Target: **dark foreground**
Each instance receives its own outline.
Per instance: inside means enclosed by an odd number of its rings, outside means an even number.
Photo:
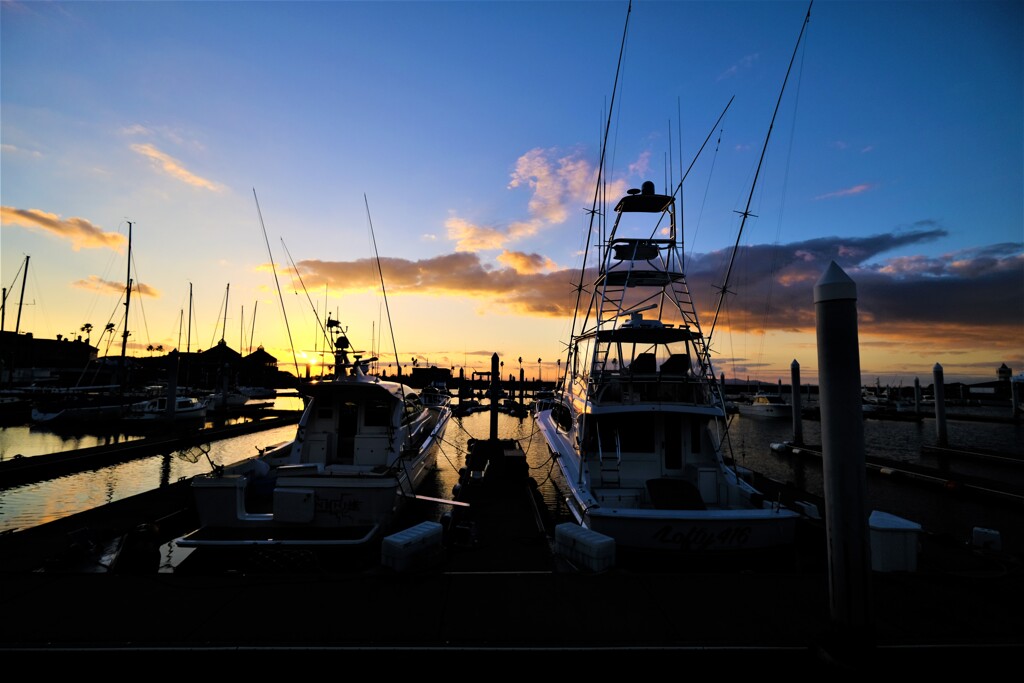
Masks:
[[[915,571],[866,572],[865,618],[852,625],[833,615],[825,537],[820,527],[805,527],[797,546],[758,556],[649,558],[618,554],[612,567],[595,571],[574,565],[554,552],[550,525],[537,510],[535,483],[515,481],[468,489],[471,512],[447,519],[444,543],[401,569],[383,562],[380,547],[330,553],[307,550],[249,550],[233,554],[195,552],[172,572],[157,571],[149,556],[131,553],[131,535],[123,538],[122,554],[98,571],[86,561],[85,533],[98,539],[147,520],[163,541],[190,530],[187,487],[170,488],[162,497],[121,501],[102,512],[0,537],[0,651],[7,662],[26,657],[46,664],[53,655],[155,654],[151,661],[184,672],[195,654],[238,654],[232,672],[264,666],[267,660],[300,665],[333,663],[345,670],[374,661],[384,665],[445,666],[443,675],[468,674],[466,655],[491,655],[489,672],[539,671],[540,660],[587,671],[663,660],[677,671],[713,663],[729,673],[832,671],[873,674],[892,664],[913,665],[915,674],[967,665],[978,671],[995,662],[1020,662],[1024,652],[1024,568],[1017,557],[923,535]]]

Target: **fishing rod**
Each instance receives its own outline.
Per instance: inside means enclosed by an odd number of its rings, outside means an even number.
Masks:
[[[370,229],[371,240],[373,245],[377,267],[382,289],[382,294],[392,342],[393,350],[395,355],[397,367],[400,373],[401,364],[397,349],[386,291],[384,280],[380,263],[380,258],[378,252],[367,199],[364,192],[364,203],[366,208],[368,224]],[[402,386],[401,381],[398,385]]]
[[[255,189],[253,187],[253,192],[257,210],[271,265],[280,302],[288,336],[290,348],[293,357],[293,361],[297,380],[300,376],[300,374],[289,324],[278,278],[263,219]]]
[[[715,329],[725,297],[728,292],[727,288],[746,221],[751,214],[750,207],[776,118],[781,104],[782,99],[801,41],[810,18],[813,0],[809,5],[783,82],[763,145],[744,211],[740,212],[742,217],[735,244],[731,254],[729,263],[716,310],[707,338],[706,348],[710,349],[711,339]]]
[[[285,243],[284,242],[283,238],[281,238],[282,245],[285,250],[289,260],[296,275],[314,313],[314,315],[326,341],[331,341],[326,329],[318,314],[316,307],[313,303],[307,289]]]

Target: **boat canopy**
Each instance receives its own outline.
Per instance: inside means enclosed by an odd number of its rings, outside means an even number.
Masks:
[[[597,338],[598,342],[619,343],[664,344],[694,340],[699,337],[697,333],[687,328],[666,327],[662,326],[638,327],[623,326],[616,329],[605,329],[597,332]]]

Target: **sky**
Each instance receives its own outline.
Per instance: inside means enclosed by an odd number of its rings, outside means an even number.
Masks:
[[[929,385],[938,366],[947,382],[991,382],[1003,363],[1019,374],[1024,367],[1024,6],[1013,1],[662,1],[54,2],[0,0],[0,279],[6,291],[3,328],[46,338],[87,336],[103,355],[120,355],[128,276],[134,282],[128,312],[129,356],[209,348],[221,340],[245,354],[262,345],[285,369],[302,374],[322,357],[324,318],[338,319],[358,352],[394,362],[485,372],[497,352],[504,373],[551,380],[566,352],[602,149],[611,204],[626,190],[652,179],[660,190],[679,183],[688,281],[705,329],[714,316],[720,286],[729,288],[711,343],[716,372],[729,379],[789,382],[795,360],[804,384],[818,381],[813,286],[834,260],[856,284],[861,375],[865,385]]]

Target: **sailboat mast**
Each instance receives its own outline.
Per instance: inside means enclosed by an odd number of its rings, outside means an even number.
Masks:
[[[254,335],[255,322],[256,314],[256,309],[258,305],[258,300],[254,304],[252,322],[252,328],[249,342],[248,351],[251,355],[252,351],[252,346]]]
[[[26,255],[25,262],[25,270],[23,277],[19,300],[18,313],[16,323],[15,333],[17,334],[20,329],[20,322],[23,304],[29,262],[30,256]]]
[[[230,286],[230,283],[228,283],[226,289],[225,298],[224,315],[224,319],[222,325],[222,334],[221,341],[224,342],[226,337],[226,323],[228,308],[228,302]]]
[[[122,338],[122,343],[121,354],[119,364],[119,383],[123,385],[124,381],[125,362],[127,342],[129,335],[128,323],[129,325],[130,296],[132,287],[131,270],[132,228],[132,222],[128,220],[128,247],[127,252],[128,256],[127,279],[127,286],[125,302],[125,320]]]

